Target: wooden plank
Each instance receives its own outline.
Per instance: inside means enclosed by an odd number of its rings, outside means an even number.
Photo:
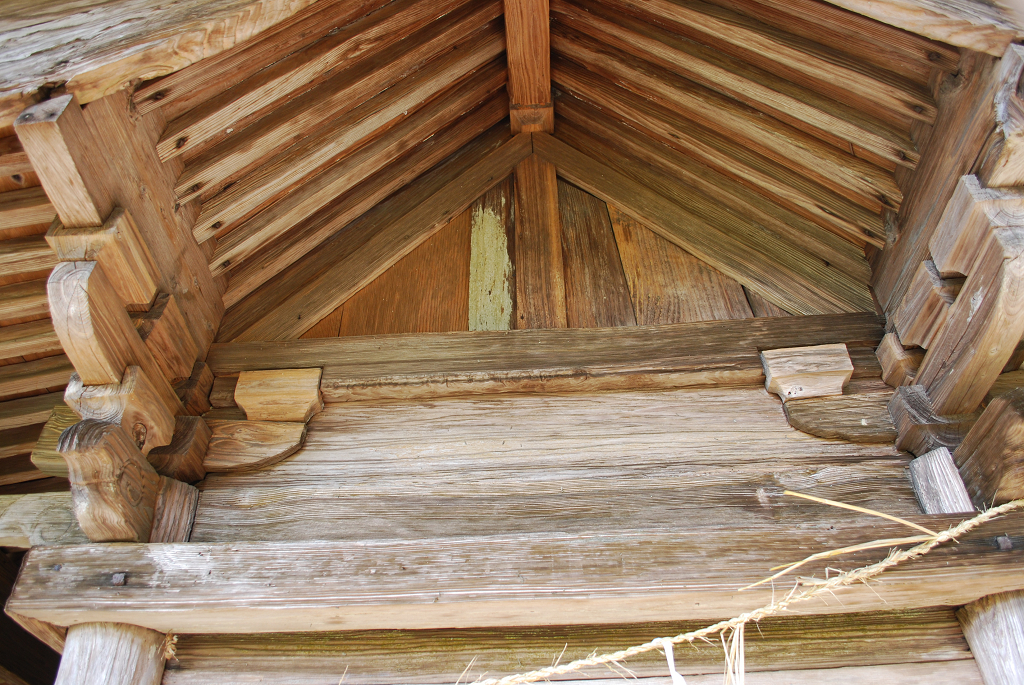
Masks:
[[[50,492],[19,495],[0,495],[0,546],[26,549],[41,545],[81,544],[89,541],[79,527],[73,511],[71,492]]]
[[[0,403],[0,432],[15,428],[47,422],[54,407],[63,404],[63,393],[54,392]]]
[[[156,146],[161,160],[165,160],[189,152],[226,130],[241,128],[271,104],[299,90],[304,90],[329,73],[331,69],[369,51],[381,50],[459,6],[459,0],[448,0],[432,3],[419,0],[404,0],[388,5],[346,26],[229,88],[221,90],[218,94],[169,123]]]
[[[766,112],[813,136],[859,146],[894,164],[913,164],[918,158],[918,154],[907,134],[897,128],[791,82],[738,60],[699,46],[667,31],[639,21],[623,13],[604,9],[586,0],[575,0],[574,4],[561,0],[556,0],[554,10],[560,23],[741,102],[760,111]],[[885,204],[898,207],[901,195],[892,178],[873,165],[856,159],[852,153],[841,154],[818,145],[823,150],[822,165],[834,165],[838,175],[848,183],[870,194],[865,185],[874,184],[876,201],[879,191],[890,201]],[[575,47],[555,40],[556,48],[571,57]],[[699,119],[714,122],[706,114]]]
[[[212,432],[203,465],[207,473],[219,473],[257,470],[273,465],[293,454],[302,446],[306,435],[306,426],[302,423],[275,421],[240,421],[208,420],[208,424]]]
[[[258,635],[179,635],[175,660],[164,675],[167,685],[211,683],[242,670],[276,685],[291,675],[304,683],[318,678],[325,681],[348,664],[346,680],[354,685],[370,685],[375,679],[398,683],[454,682],[464,670],[471,683],[487,674],[515,673],[546,664],[564,649],[562,663],[640,643],[655,635],[676,634],[704,627],[694,622],[511,629],[364,632]],[[908,612],[875,612],[838,616],[769,618],[761,620],[745,641],[745,661],[748,681],[754,683],[775,668],[883,668],[892,661],[923,669],[933,665],[957,670],[961,663],[972,665],[958,624],[949,609],[928,609]],[[677,651],[676,668],[690,682],[690,675],[720,671],[721,645],[700,642]],[[657,651],[631,657],[629,667],[639,679],[637,685],[666,685],[664,657]],[[578,680],[576,684],[611,685],[613,680]],[[600,675],[597,671],[585,670],[581,675]],[[699,681],[721,684],[721,673],[716,680]],[[885,637],[872,642],[872,634]],[[316,653],[307,648],[316,643]]]
[[[159,685],[163,676],[165,656],[165,634],[136,626],[112,623],[89,623],[69,628],[55,685],[80,685],[93,682],[101,682],[111,685]]]
[[[175,427],[175,418],[159,398],[154,384],[139,366],[128,366],[119,383],[85,386],[78,372],[72,375],[65,393],[65,401],[70,409],[83,419],[91,419],[121,426],[130,436],[144,457],[153,449],[170,443]]]
[[[65,354],[32,361],[7,365],[0,368],[0,399],[12,399],[38,393],[42,391],[59,389],[66,385],[69,377],[75,370]]]
[[[740,241],[735,235],[737,221],[734,216],[729,223],[733,233],[728,234],[643,184],[633,180],[546,134],[534,134],[534,149],[549,159],[556,160],[559,174],[571,182],[612,204],[699,259],[784,307],[807,314],[866,309],[868,303],[860,304],[866,294],[857,292],[840,293],[825,291],[843,280],[838,274],[827,285],[809,274],[823,268],[809,256],[796,251],[792,245],[783,246],[775,236],[764,231],[750,244]],[[762,250],[772,250],[771,258],[767,258]],[[778,280],[783,273],[785,282],[784,288]],[[809,280],[815,284],[804,286]],[[708,211],[719,211],[709,206]]]
[[[745,295],[753,316],[758,317],[772,317],[791,316],[790,313],[782,309],[773,303],[765,299],[753,291],[743,287]]]
[[[18,456],[5,458],[0,461],[0,485],[12,485],[45,478],[47,475],[36,468],[26,453]]]
[[[0,434],[0,459],[26,454],[30,454],[38,439],[44,424],[37,424],[7,430]]]
[[[1024,618],[1024,593],[1018,591],[991,595],[962,607],[956,613],[986,685],[1008,685],[1024,679],[1024,639],[1019,628]]]
[[[494,0],[482,3],[470,2],[434,23],[429,24],[394,46],[381,52],[371,51],[349,62],[341,72],[299,96],[287,99],[287,106],[279,106],[247,127],[235,125],[230,136],[191,158],[177,181],[176,191],[181,202],[199,197],[207,201],[234,181],[294,143],[297,136],[305,137],[309,131],[336,130],[332,120],[338,119],[386,89],[394,86],[405,76],[439,57],[500,14],[500,3]],[[387,21],[390,17],[375,12],[365,20]]]
[[[549,32],[550,14],[548,0],[506,0],[504,5],[509,73],[509,87],[511,126],[513,133],[540,131],[553,132],[554,126],[550,71],[550,37]]]
[[[158,80],[144,85],[133,94],[133,102],[140,113],[145,114],[157,108],[170,109],[175,111],[191,109],[191,105],[205,100],[224,89],[223,75],[229,73],[239,82],[266,67],[318,40],[329,30],[334,30],[371,11],[383,4],[382,0],[362,0],[353,2],[317,4],[298,9],[290,17],[285,13],[277,23],[270,22],[264,30],[193,63],[177,70]]]
[[[235,403],[244,410],[249,421],[280,421],[304,423],[324,408],[319,389],[322,372],[320,368],[244,371],[239,374],[234,393]]]
[[[870,269],[864,257],[862,248],[769,199],[731,178],[711,169],[678,150],[662,144],[618,122],[599,110],[570,96],[564,94],[558,98],[559,138],[579,149],[605,151],[612,139],[619,154],[626,153],[634,160],[629,166],[634,168],[637,163],[645,163],[679,179],[734,212],[752,219],[779,236],[790,240],[860,282],[867,283],[870,279]]]
[[[638,325],[649,325],[746,318],[751,315],[740,285],[653,232],[610,204],[608,208],[619,255],[621,259]]]
[[[787,418],[794,428],[819,437],[869,443],[890,443],[896,441],[897,433],[888,410],[888,404],[892,396],[892,389],[878,382],[881,387],[858,388],[857,392],[838,396],[795,399],[785,402],[784,407]]]
[[[935,411],[940,414],[967,413],[976,410],[1010,358],[1024,333],[1024,227],[994,228],[986,239],[985,244],[955,302],[951,305],[946,324],[924,357],[915,381],[926,387]]]
[[[0,176],[9,176],[32,173],[33,169],[27,155],[24,151],[16,135],[9,135],[0,139]]]
[[[221,230],[228,232],[220,238],[210,268],[218,275],[253,252],[264,241],[279,237],[294,225],[396,158],[411,145],[420,142],[444,127],[451,119],[474,109],[505,83],[507,73],[502,65],[492,59],[501,52],[501,36],[495,27],[434,63],[364,104],[326,131],[277,156],[204,205],[195,229],[201,240]],[[290,187],[305,179],[309,181],[301,190],[274,202]],[[245,222],[237,224],[270,201],[274,203]],[[406,113],[420,110],[419,114],[405,120]]]
[[[81,417],[72,409],[61,402],[53,408],[45,424],[31,455],[32,464],[44,474],[64,478],[68,478],[68,468],[65,460],[58,450],[59,440],[63,431],[77,423]]]
[[[471,237],[468,298],[468,330],[509,330],[513,327],[515,284],[511,255],[514,251],[514,238],[513,189],[512,180],[508,179],[486,192],[471,208]]]
[[[0,286],[0,325],[8,325],[46,318],[49,316],[45,279],[36,280]]]
[[[348,336],[456,331],[468,329],[468,312],[471,227],[469,208],[455,217],[444,227],[341,305],[337,311],[340,315],[335,335]]]
[[[54,328],[84,385],[102,385],[119,383],[127,367],[139,366],[146,375],[159,398],[172,415],[184,414],[184,409],[151,352],[136,332],[116,293],[97,262],[62,262],[53,271],[47,285]]]
[[[158,288],[159,276],[148,246],[141,236],[138,226],[127,211],[118,206],[100,227],[67,228],[56,220],[46,235],[46,240],[61,261],[96,261],[100,263],[128,311],[146,311],[152,303]]]
[[[792,136],[783,131],[771,137],[778,150],[765,146],[763,116],[751,111],[724,129],[725,115],[709,119],[706,112],[739,107],[738,103],[708,91],[701,102],[684,93],[692,88],[667,72],[649,65],[642,65],[624,53],[606,54],[611,50],[584,37],[572,36],[573,60],[583,64],[578,66],[557,54],[553,62],[552,77],[558,88],[614,114],[658,140],[702,161],[723,174],[737,178],[756,191],[781,197],[786,206],[824,227],[863,242],[872,242],[881,248],[884,241],[884,227],[878,213],[881,206],[865,207],[839,192],[845,186],[825,185],[821,177],[813,178],[817,155],[799,155],[806,163],[794,170],[790,157],[798,146],[816,148],[819,154],[829,154],[821,142],[811,138],[812,142],[788,141]],[[691,106],[685,109],[672,98],[677,95],[691,101]],[[663,95],[652,99],[644,94],[655,88]],[[644,83],[639,85],[630,79],[641,73]]]
[[[101,620],[123,621],[161,631],[198,633],[230,631],[243,611],[248,625],[261,632],[532,625],[630,621],[706,619],[731,615],[771,601],[773,588],[763,587],[737,595],[735,588],[764,578],[768,567],[804,558],[808,549],[829,549],[871,540],[905,536],[905,526],[846,514],[841,521],[829,515],[814,533],[766,526],[708,528],[618,532],[579,536],[559,534],[501,535],[436,540],[291,543],[206,543],[106,546],[101,554],[95,545],[33,549],[28,555],[7,610],[60,625]],[[815,614],[861,611],[877,607],[881,596],[890,610],[961,604],[987,594],[1020,588],[1019,567],[1024,551],[996,549],[991,543],[991,531],[983,529],[963,536],[915,563],[887,571],[885,584],[837,589],[842,604],[806,603],[800,609]],[[1012,513],[1001,520],[1000,531],[1009,536],[1021,535],[1024,517]],[[961,517],[910,517],[939,529],[960,522]],[[885,556],[876,551],[851,554],[844,563],[854,567]],[[110,591],[111,572],[126,573],[133,579],[115,594]],[[630,564],[593,563],[628,553]],[[803,574],[824,573],[825,563],[804,566]],[[166,587],[189,588],[189,593],[167,593]]]
[[[314,279],[295,292],[278,307],[237,336],[236,340],[284,339],[300,335],[356,292],[440,229],[454,216],[460,213],[485,191],[511,173],[512,167],[529,153],[530,141],[528,135],[521,135],[492,152],[447,184],[438,192],[403,216],[393,218],[346,259],[336,265],[337,273],[332,272]]]
[[[959,513],[969,513],[973,514],[975,510],[951,455],[947,447],[939,447],[913,460],[910,465],[910,474],[919,503],[926,514]]]
[[[23,227],[33,225],[48,224],[53,220],[55,213],[53,206],[41,187],[21,189],[0,193],[0,230]]]
[[[1024,389],[1017,388],[992,400],[953,454],[971,498],[979,508],[1005,502],[1020,497],[1024,491],[1024,475],[1021,464],[1024,448],[1020,435],[1024,422]]]
[[[36,321],[0,327],[0,359],[8,359],[33,355],[40,357],[52,356],[61,354],[63,350],[49,318]]]
[[[532,155],[519,162],[515,168],[515,197],[516,219],[515,225],[516,303],[515,325],[517,329],[566,327],[566,295],[556,173],[554,165],[536,155]]]
[[[480,107],[453,120],[449,125],[416,146],[412,152],[388,165],[340,196],[316,213],[301,221],[287,234],[287,238],[263,247],[237,268],[231,270],[231,284],[225,295],[225,304],[235,306],[259,287],[301,260],[306,255],[320,255],[320,260],[332,251],[316,252],[315,248],[341,233],[342,229],[380,204],[392,194],[413,182],[416,178],[465,146],[469,146],[481,154],[486,153],[489,144],[497,145],[497,139],[507,139],[507,128],[503,131],[493,127],[507,114],[507,97],[500,91]],[[313,274],[325,270],[333,262],[327,262],[311,272],[306,264],[301,264],[303,277],[297,287]],[[229,315],[221,329],[222,333],[232,330],[234,323]],[[259,298],[261,309],[270,305],[264,296]],[[383,204],[381,211],[391,204]]]
[[[57,263],[57,257],[46,243],[44,236],[30,236],[0,241],[0,271],[7,282],[22,281],[45,276]]]
[[[567,326],[575,328],[593,327],[635,326],[637,322],[630,293],[609,215],[609,209],[605,203],[569,184],[559,180],[557,188],[563,259]]]
[[[146,458],[158,473],[165,477],[186,483],[192,483],[200,480],[206,475],[203,465],[212,431],[201,416],[177,416],[175,420],[174,433],[171,441],[168,445],[153,449]],[[173,540],[151,540],[155,542]]]
[[[877,20],[929,38],[997,56],[1001,56],[1007,45],[1022,34],[1021,29],[1001,6],[973,0],[959,0],[955,2],[943,2],[939,0],[887,0],[880,2],[869,0],[827,0],[832,4]]]

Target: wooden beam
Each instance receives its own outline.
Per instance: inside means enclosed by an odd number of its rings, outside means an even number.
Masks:
[[[983,158],[977,162],[977,175],[988,187],[1007,187],[1024,185],[1024,94],[1020,90],[1020,80],[1024,65],[1024,46],[1013,44],[1008,46],[1001,59],[1000,88],[995,97],[995,114],[996,126],[989,139]],[[1020,19],[1024,22],[1024,10],[1021,10]]]
[[[14,428],[46,422],[49,418],[53,408],[64,403],[63,393],[55,392],[0,403],[0,431],[4,431]]]
[[[172,383],[178,380],[189,377],[196,359],[200,354],[189,332],[187,324],[173,294],[162,293],[156,297],[152,307],[146,312],[132,313],[131,318],[136,330],[162,371],[165,379]]]
[[[23,281],[43,277],[57,264],[57,258],[46,242],[44,236],[30,236],[0,241],[0,271],[8,282],[15,281]]]
[[[393,398],[428,397],[472,393],[515,392],[527,389],[574,391],[644,387],[678,387],[715,384],[760,385],[764,379],[758,352],[761,348],[862,341],[874,343],[885,334],[874,315],[858,314],[784,319],[756,319],[608,329],[554,329],[506,332],[475,332],[273,342],[217,344],[211,350],[209,362],[215,374],[225,375],[270,366],[277,368],[324,367],[321,389],[328,403],[360,398]]]
[[[203,464],[211,437],[211,430],[201,416],[177,416],[175,420],[173,436],[169,445],[153,449],[147,456],[149,462],[160,475],[185,483],[194,483],[204,478],[206,472]]]
[[[0,286],[0,325],[8,325],[50,317],[46,292],[46,282],[45,278],[37,280],[17,283]]]
[[[55,211],[43,188],[39,187],[33,187],[0,193],[0,230],[50,223],[53,219]]]
[[[908,345],[929,349],[945,327],[950,308],[963,286],[963,279],[943,279],[940,275],[935,263],[930,260],[924,260],[919,266],[905,296],[891,318],[900,340]]]
[[[512,133],[543,131],[554,132],[554,119],[551,95],[549,23],[550,19],[548,0],[505,0],[505,16],[509,71],[509,90]]]
[[[0,398],[11,399],[37,393],[47,390],[51,391],[63,388],[67,383],[70,376],[75,370],[65,354],[33,361],[7,365],[0,368]]]
[[[765,386],[767,391],[777,394],[785,401],[796,398],[841,395],[853,372],[853,365],[845,344],[838,343],[827,345],[766,349],[760,354],[765,370]]]
[[[209,398],[214,380],[213,374],[206,362],[195,362],[190,377],[174,384],[175,391],[188,413],[197,417],[211,408]]]
[[[488,189],[511,173],[513,166],[530,153],[530,137],[521,134],[486,156],[449,183],[426,201],[402,216],[393,217],[368,240],[332,271],[312,280],[293,294],[280,306],[270,312],[235,338],[240,341],[285,339],[300,335],[425,240],[467,207]]]
[[[303,423],[280,421],[251,421],[209,420],[209,425],[212,432],[203,464],[204,469],[211,473],[220,473],[258,470],[274,464],[295,453],[305,441],[307,427]]]
[[[199,489],[170,477],[160,477],[162,486],[156,502],[149,543],[173,543],[189,541],[200,496]]]
[[[893,393],[891,388],[876,380],[865,387],[854,387],[852,393],[835,396],[794,399],[785,402],[784,407],[787,419],[791,426],[803,432],[820,437],[860,443],[892,443],[898,436],[888,410],[888,404]],[[855,382],[850,386],[861,386]]]
[[[41,545],[81,544],[88,542],[88,538],[80,529],[74,514],[70,492],[49,492],[18,495],[0,495],[0,546],[26,549]]]
[[[55,685],[84,685],[88,683],[103,683],[107,685],[159,685],[163,677],[165,657],[165,637],[163,633],[131,625],[111,623],[87,623],[69,628]]]
[[[919,503],[926,514],[941,514],[974,513],[975,510],[949,450],[945,447],[938,447],[914,459],[910,465],[910,474]]]
[[[559,218],[557,182],[555,166],[534,154],[519,162],[515,168],[515,250],[516,306],[515,325],[517,329],[540,328],[563,328],[567,326],[562,247],[562,232]]]
[[[80,416],[72,409],[61,402],[53,408],[45,424],[38,440],[31,454],[31,459],[34,466],[46,475],[68,478],[68,466],[58,449],[61,434],[79,421]]]
[[[904,348],[898,336],[894,331],[886,334],[877,348],[876,354],[882,369],[882,379],[889,385],[893,387],[912,384],[924,354],[924,350],[908,350]]]
[[[1018,388],[994,398],[954,452],[953,456],[975,505],[982,508],[999,504],[1024,496],[1024,400],[1024,388]]]
[[[770,567],[804,558],[809,549],[829,549],[878,539],[905,537],[905,527],[865,516],[827,517],[812,532],[769,524],[600,533],[582,536],[544,533],[403,541],[176,544],[36,548],[29,553],[6,610],[61,626],[102,620],[127,622],[161,631],[201,633],[235,631],[241,616],[257,632],[536,625],[663,620],[717,619],[769,603],[774,593],[770,585],[738,594],[735,589],[765,577]],[[842,603],[805,603],[801,610],[815,615],[876,609],[881,597],[889,610],[967,603],[989,593],[1020,589],[1024,550],[993,547],[991,530],[974,531],[914,562],[888,571],[884,585],[846,587],[836,592]],[[999,531],[1012,538],[1024,534],[1024,514],[1011,514],[1001,519]],[[962,517],[908,517],[937,530],[961,521]],[[853,568],[885,556],[877,551],[850,554],[844,562]],[[829,560],[803,567],[804,576],[823,572]],[[113,575],[123,573],[132,581],[111,592]],[[630,564],[594,562],[628,555]],[[167,588],[188,588],[188,593],[168,593]]]
[[[889,404],[889,410],[898,433],[896,445],[899,449],[908,451],[919,456],[938,448],[955,449],[962,441],[970,429],[978,419],[980,412],[940,416],[936,412],[923,385],[906,385],[897,388]]]
[[[962,607],[956,614],[986,685],[1010,685],[1024,680],[1024,637],[1020,628],[1024,620],[1024,592],[1017,591],[990,595]]]
[[[36,321],[0,327],[0,359],[9,359],[34,355],[36,358],[61,354],[63,350],[52,325],[50,319],[41,319]]]
[[[534,147],[536,152],[556,165],[559,175],[618,208],[696,257],[789,310],[813,314],[867,309],[866,292],[837,276],[826,284],[812,273],[821,269],[822,265],[807,255],[799,253],[790,245],[785,246],[772,234],[751,227],[757,237],[747,242],[724,230],[724,226],[736,227],[735,217],[726,224],[717,221],[714,225],[650,187],[674,183],[671,179],[649,178],[650,183],[642,183],[624,175],[553,137],[543,134],[534,134]],[[849,287],[849,292],[838,292],[840,284]],[[785,268],[785,285],[781,286],[780,277]],[[708,207],[708,212],[721,212],[713,207]],[[835,286],[837,291],[826,291]]]

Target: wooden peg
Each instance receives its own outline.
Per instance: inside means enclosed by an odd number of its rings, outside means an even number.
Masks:
[[[852,376],[853,365],[844,343],[825,345],[767,350],[761,353],[761,357],[766,379],[765,386],[768,391],[779,395],[784,401],[795,398],[840,395]]]
[[[148,542],[156,499],[162,485],[160,477],[139,451],[131,437],[119,426],[87,418],[63,432],[58,448],[67,463],[75,513],[82,531],[94,542]]]
[[[85,387],[77,373],[72,375],[65,393],[65,402],[83,419],[94,419],[122,426],[132,438],[143,455],[148,455],[153,448],[170,444],[175,428],[175,419],[159,399],[152,383],[139,366],[129,366],[125,371],[120,383]]]
[[[323,408],[319,387],[322,370],[318,368],[245,371],[240,373],[234,393],[235,403],[244,410],[249,420],[282,421],[304,423]]]
[[[189,377],[199,352],[174,296],[167,293],[161,293],[156,299],[151,309],[145,312],[133,313],[131,318],[140,336],[162,370],[165,377],[169,382]]]
[[[162,475],[187,483],[195,482],[204,478],[206,472],[203,466],[211,436],[211,430],[203,418],[198,416],[180,416],[175,419],[173,440],[168,445],[154,449],[148,456],[149,463]]]
[[[145,311],[149,309],[157,290],[159,279],[152,255],[131,215],[124,208],[116,208],[101,226],[81,228],[66,228],[57,218],[46,235],[46,240],[61,261],[95,261],[99,262],[128,311]]]

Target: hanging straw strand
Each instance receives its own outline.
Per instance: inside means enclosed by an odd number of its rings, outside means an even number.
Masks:
[[[910,549],[893,551],[882,561],[843,573],[798,592],[796,587],[786,597],[754,610],[700,629],[671,637],[658,638],[646,643],[615,652],[586,658],[560,665],[509,676],[478,681],[473,685],[522,685],[573,672],[591,666],[619,662],[634,656],[659,649],[666,640],[674,644],[694,641],[762,619],[787,609],[790,605],[832,592],[838,588],[864,582],[903,562],[924,556],[937,546],[954,539],[1005,513],[1024,507],[1024,499],[1010,502],[988,510],[970,519],[939,533]]]

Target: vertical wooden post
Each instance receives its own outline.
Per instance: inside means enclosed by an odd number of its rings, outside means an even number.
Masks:
[[[548,0],[505,0],[505,15],[511,126],[513,133],[542,131],[552,133],[554,126],[550,71],[550,20]]]
[[[157,631],[132,625],[113,623],[86,623],[72,626],[68,630],[65,647],[55,685],[159,685],[162,679],[165,662],[165,636]]]
[[[565,291],[560,220],[558,210],[557,181],[555,167],[534,154],[518,164],[515,169],[516,185],[515,255],[516,271],[516,329],[544,328],[563,328],[567,326]]]
[[[982,676],[985,685],[1018,685],[1024,681],[1024,591],[1014,591],[987,596],[959,609],[956,614]]]

